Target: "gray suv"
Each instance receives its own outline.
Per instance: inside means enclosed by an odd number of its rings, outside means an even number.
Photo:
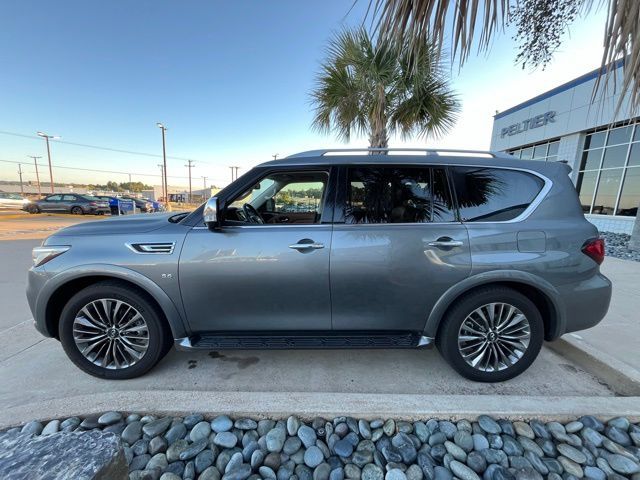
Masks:
[[[262,164],[242,176],[193,212],[157,214],[78,224],[58,231],[33,251],[34,265],[29,272],[27,295],[37,329],[45,336],[58,338],[70,359],[88,374],[111,379],[133,378],[150,370],[174,344],[178,349],[413,348],[435,344],[452,367],[468,379],[490,382],[507,380],[523,372],[537,356],[544,341],[596,325],[608,311],[612,283],[598,271],[605,251],[597,229],[584,218],[566,163],[523,161],[501,153],[457,151],[376,151],[324,150],[303,153]]]

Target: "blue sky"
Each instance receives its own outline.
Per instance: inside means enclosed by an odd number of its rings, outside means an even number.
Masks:
[[[63,141],[160,154],[160,131],[154,124],[159,121],[166,123],[168,155],[195,159],[194,183],[200,186],[203,174],[219,185],[229,180],[228,165],[240,165],[244,170],[276,153],[281,155],[324,146],[342,146],[332,138],[309,131],[312,114],[308,96],[328,39],[335,30],[362,22],[367,0],[360,0],[350,12],[351,0],[297,1],[241,1],[231,2],[159,0],[57,1],[24,0],[3,3],[0,12],[0,131],[32,135],[38,130],[62,136]],[[504,109],[594,68],[599,65],[604,11],[576,23],[553,64],[545,71],[527,72],[512,64],[516,53],[509,31],[497,38],[489,55],[474,57],[460,71],[454,64],[451,78],[464,106],[463,115],[455,129],[444,138],[413,141],[408,144],[468,148],[489,148],[492,117],[496,109]],[[52,143],[54,165],[133,172],[133,179],[158,184],[159,159]],[[0,134],[0,159],[29,162],[27,155],[46,155],[43,140]],[[54,173],[60,181],[127,181],[127,175],[90,173],[58,168]],[[185,160],[169,159],[168,170],[171,184],[186,184]],[[0,162],[0,180],[17,179],[16,165]],[[25,180],[34,178],[32,165],[24,165]],[[354,139],[352,146],[366,146],[366,139]]]

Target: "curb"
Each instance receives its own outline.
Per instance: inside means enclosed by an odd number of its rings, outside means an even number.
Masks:
[[[462,419],[475,420],[481,414],[513,420],[539,419],[545,421],[568,421],[584,415],[594,415],[605,420],[617,416],[624,416],[635,422],[640,420],[640,397],[593,397],[466,395],[363,394],[288,392],[218,392],[157,390],[150,391],[109,392],[56,399],[4,408],[0,412],[0,429],[23,424],[33,420],[46,421],[55,418],[96,415],[109,411],[135,412],[175,416],[198,412],[203,413],[207,418],[222,414],[238,417],[284,419],[294,414],[305,420],[311,420],[317,416],[328,418],[346,415],[364,419],[391,418],[412,421],[433,418],[457,420]]]
[[[577,364],[589,373],[603,381],[617,393],[626,396],[640,396],[640,372],[627,364],[597,349],[585,342],[574,337],[564,337],[555,341],[546,343],[545,346]]]

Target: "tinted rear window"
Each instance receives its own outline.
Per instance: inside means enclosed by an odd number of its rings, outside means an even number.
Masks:
[[[451,167],[452,182],[455,189],[458,201],[461,219],[467,222],[481,221],[486,222],[511,220],[519,216],[527,208],[540,192],[545,183],[539,177],[525,172],[512,170],[489,168],[465,167]]]

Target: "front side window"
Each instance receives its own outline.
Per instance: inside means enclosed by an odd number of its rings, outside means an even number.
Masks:
[[[489,222],[513,220],[525,211],[540,192],[543,187],[544,183],[541,179],[530,173],[513,170],[478,167],[451,167],[451,173],[452,183],[457,196],[459,210],[462,221],[471,222]]]
[[[62,197],[61,195],[53,195],[46,197],[45,201],[52,201],[50,202],[60,201]]]
[[[297,224],[310,224],[319,223],[322,212],[322,205],[328,181],[328,172],[324,171],[315,172],[275,172],[264,177],[250,188],[236,197],[228,206],[224,216],[225,220],[234,223]]]
[[[74,195],[64,195],[62,199],[64,201],[76,201],[76,196]]]
[[[423,223],[456,221],[445,171],[439,168],[409,167],[363,167],[348,169],[347,200],[345,211],[345,223],[354,224],[393,223]]]

